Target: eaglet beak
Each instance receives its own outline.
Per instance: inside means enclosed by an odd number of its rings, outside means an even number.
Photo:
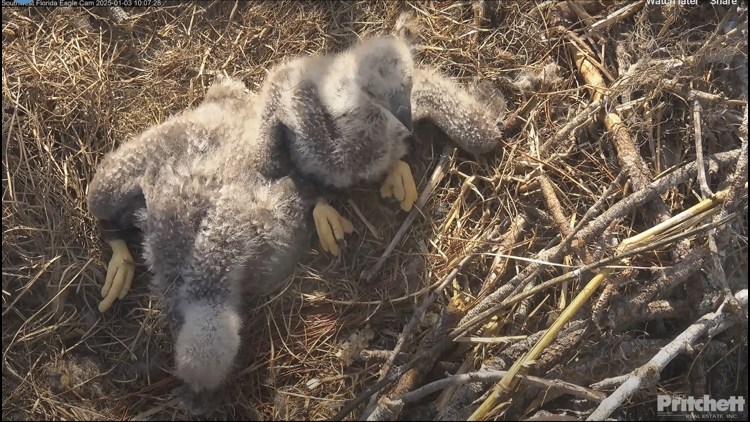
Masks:
[[[389,108],[391,113],[411,132],[413,132],[413,125],[410,100],[410,96],[402,92],[398,92],[390,96],[390,101]]]

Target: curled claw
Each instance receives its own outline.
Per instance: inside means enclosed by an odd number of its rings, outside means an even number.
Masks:
[[[323,200],[319,200],[313,211],[313,216],[315,223],[317,233],[321,243],[322,248],[337,257],[340,253],[339,243],[343,243],[344,234],[353,233],[353,226],[351,222],[342,216],[331,206]]]
[[[381,197],[385,198],[392,197],[400,201],[401,208],[405,211],[410,211],[417,198],[417,191],[415,182],[408,164],[402,160],[398,160],[392,168],[381,186],[380,191]]]
[[[103,299],[98,306],[99,312],[104,312],[109,309],[116,299],[123,299],[130,290],[134,276],[135,268],[134,261],[130,253],[126,244],[122,239],[109,242],[112,249],[112,257],[108,265],[106,280],[101,292]]]

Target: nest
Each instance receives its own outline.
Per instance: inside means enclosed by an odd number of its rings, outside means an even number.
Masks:
[[[103,315],[96,311],[110,253],[85,206],[86,188],[102,156],[144,129],[198,103],[217,75],[232,74],[257,91],[267,69],[289,56],[342,50],[361,37],[391,32],[404,11],[416,16],[417,61],[464,82],[478,82],[505,91],[510,112],[504,121],[506,136],[497,154],[470,157],[436,134],[422,134],[410,160],[424,201],[409,218],[378,197],[376,186],[363,186],[336,206],[358,226],[339,261],[321,252],[316,243],[280,293],[257,305],[242,334],[246,340],[224,403],[210,418],[301,419],[356,418],[367,412],[373,419],[586,417],[627,378],[638,377],[638,367],[656,367],[661,377],[640,380],[641,390],[628,393],[603,415],[639,419],[657,416],[652,385],[662,394],[725,397],[747,395],[747,223],[747,10],[742,6],[660,4],[623,2],[299,2],[295,1],[163,3],[162,7],[113,9],[3,7],[3,419],[190,419],[175,400],[176,379],[170,372],[172,347],[147,286],[148,270],[139,265],[132,292]],[[705,314],[722,328],[709,337],[701,330],[664,361],[653,361]],[[495,388],[519,364],[521,389]],[[652,230],[675,215],[686,219],[664,231]],[[447,374],[466,374],[434,387]],[[535,343],[543,352],[528,359]],[[636,238],[629,249],[622,240]]]

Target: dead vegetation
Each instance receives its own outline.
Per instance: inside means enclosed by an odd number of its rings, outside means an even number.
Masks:
[[[498,154],[478,159],[453,150],[442,138],[423,135],[411,159],[424,199],[410,217],[379,200],[375,187],[364,187],[339,206],[358,228],[338,262],[321,253],[316,243],[283,292],[259,306],[245,329],[245,354],[214,418],[317,419],[370,415],[371,419],[561,417],[614,416],[640,419],[655,416],[655,393],[747,397],[747,10],[742,6],[658,6],[624,1],[466,2],[295,2],[289,1],[176,3],[148,9],[3,8],[3,419],[187,419],[171,393],[180,384],[169,374],[171,347],[147,290],[147,269],[139,266],[132,293],[103,316],[96,310],[109,256],[85,207],[86,186],[103,154],[168,115],[198,103],[216,75],[227,72],[257,90],[266,69],[286,56],[340,50],[362,36],[390,32],[401,13],[410,10],[418,20],[419,61],[465,82],[479,81],[508,92],[507,136]],[[628,379],[640,380],[635,390],[618,389]],[[524,80],[552,70],[539,84]]]

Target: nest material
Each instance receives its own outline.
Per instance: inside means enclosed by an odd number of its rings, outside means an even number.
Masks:
[[[242,334],[247,340],[224,404],[212,418],[323,419],[332,417],[364,392],[377,383],[383,369],[394,369],[431,348],[436,352],[395,387],[407,392],[458,368],[506,370],[529,349],[587,281],[583,278],[538,291],[452,343],[440,342],[483,299],[505,288],[508,296],[613,254],[619,242],[700,201],[700,196],[747,180],[746,169],[733,179],[736,159],[710,160],[712,154],[746,148],[747,66],[747,12],[726,6],[634,6],[616,17],[630,2],[291,2],[222,2],[166,3],[162,8],[124,8],[113,14],[97,9],[3,7],[3,419],[188,418],[172,398],[171,345],[147,288],[148,270],[140,266],[131,294],[102,316],[96,311],[109,253],[85,207],[86,188],[102,155],[144,129],[199,101],[217,74],[232,74],[256,91],[269,67],[289,56],[341,50],[360,37],[391,32],[403,12],[413,12],[421,27],[410,34],[420,45],[416,59],[464,82],[483,82],[508,92],[507,136],[499,153],[478,159],[451,150],[432,193],[378,274],[368,284],[359,281],[377,262],[406,217],[394,205],[381,202],[373,185],[352,191],[352,201],[338,206],[358,227],[339,262],[322,253],[316,244],[281,294],[259,305]],[[532,374],[584,386],[632,371],[703,314],[716,309],[725,289],[747,288],[747,195],[741,190],[731,210],[740,216],[722,225],[711,240],[705,231],[629,258],[627,268],[617,269],[535,366]],[[746,395],[747,331],[742,327],[726,332],[669,364],[657,388],[675,394]],[[598,214],[618,206],[620,200],[696,158],[695,115],[700,117],[706,184],[695,172],[668,186],[647,205],[630,209],[552,256],[543,252],[570,233],[593,204],[600,203]],[[388,411],[407,417],[466,416],[476,409],[475,401],[490,385],[468,384]],[[565,395],[549,396],[538,386],[514,396],[512,406],[494,411],[509,418],[534,415],[539,410],[559,415],[591,411],[597,403]],[[427,186],[446,141],[439,136],[423,135],[411,159],[420,191]],[[670,284],[658,269],[679,264],[690,250],[706,250],[699,262]],[[630,418],[654,416],[653,397],[645,392],[620,412]],[[618,114],[632,143],[622,146],[600,111]],[[586,57],[602,79],[600,90],[582,72],[580,56]],[[383,412],[382,400],[401,393],[387,386],[370,405]],[[422,306],[426,317],[411,325],[413,311]],[[533,258],[565,266],[539,265],[533,278]],[[360,403],[351,415],[358,416],[368,407]],[[649,289],[659,282],[663,289],[652,295]]]

